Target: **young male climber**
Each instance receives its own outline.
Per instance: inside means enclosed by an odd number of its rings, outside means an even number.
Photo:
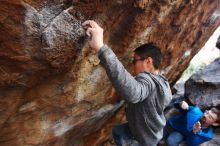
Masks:
[[[159,67],[161,59],[161,52],[159,47],[152,43],[144,44],[139,47],[135,49],[134,53],[133,62],[133,66],[134,72],[136,76],[134,77],[127,71],[111,49],[103,42],[103,30],[96,22],[91,20],[88,20],[83,23],[83,25],[86,30],[86,34],[90,36],[89,43],[90,47],[96,51],[101,64],[105,69],[108,76],[113,86],[121,98],[122,97],[128,104],[126,111],[126,117],[128,122],[120,125],[114,126],[112,131],[115,142],[117,146],[127,145],[130,143],[137,142],[138,145],[145,146],[156,146],[159,141],[163,135],[163,128],[166,122],[164,115],[164,109],[170,102],[172,97],[170,87],[168,82],[163,76],[159,74]]]

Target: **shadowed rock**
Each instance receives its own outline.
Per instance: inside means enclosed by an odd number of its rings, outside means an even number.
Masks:
[[[217,41],[216,46],[219,50],[220,48],[220,35]]]
[[[185,84],[185,95],[193,104],[197,105],[201,108],[204,109],[211,106],[219,106],[220,104],[220,58],[218,58],[204,69],[197,73],[193,75],[192,76]]]

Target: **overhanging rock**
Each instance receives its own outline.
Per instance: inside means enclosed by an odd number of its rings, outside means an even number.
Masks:
[[[132,68],[130,62],[133,49],[141,44],[152,41],[157,43],[161,48],[164,55],[161,68],[162,71],[172,85],[174,84],[186,67],[191,59],[205,43],[220,23],[219,10],[219,0],[202,1],[198,0],[177,0],[171,1],[153,0],[110,0],[106,1],[92,0],[0,0],[0,7],[0,101],[0,146],[28,146],[33,145],[56,146],[85,145],[87,142],[90,145],[99,145],[110,135],[111,123],[106,124],[110,127],[103,126],[106,121],[115,123],[120,115],[115,115],[115,111],[120,108],[122,104],[116,102],[115,94],[103,68],[99,65],[99,61],[96,56],[87,45],[85,35],[81,23],[87,19],[94,19],[105,29],[104,40],[113,50],[129,71]],[[98,139],[90,139],[90,134],[101,127],[103,128],[99,131],[102,136]]]

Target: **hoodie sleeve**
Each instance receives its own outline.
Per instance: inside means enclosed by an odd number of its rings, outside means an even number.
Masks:
[[[151,78],[144,77],[144,78],[140,76],[134,77],[128,72],[127,71],[111,49],[106,45],[105,45],[98,51],[97,55],[100,60],[101,65],[104,67],[109,78],[118,94],[127,101],[133,103],[141,102],[145,99],[151,94],[155,87],[155,85]]]
[[[188,131],[192,131],[193,127],[194,124],[200,119],[203,114],[203,113],[198,107],[194,106],[189,106],[189,109],[187,113],[187,129]]]

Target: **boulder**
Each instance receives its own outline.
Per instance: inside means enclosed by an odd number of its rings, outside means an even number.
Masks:
[[[197,73],[191,76],[189,80],[186,81],[185,86],[185,95],[189,100],[192,104],[197,105],[201,108],[204,109],[211,106],[220,106],[220,58],[217,58],[217,59],[205,68]]]
[[[81,24],[84,21],[88,19],[94,19],[105,29],[104,40],[113,50],[123,63],[127,70],[131,70],[131,59],[133,49],[141,44],[152,41],[157,43],[160,46],[164,56],[161,66],[161,71],[169,80],[172,86],[187,66],[192,57],[199,51],[220,23],[219,10],[219,2],[214,0],[205,1],[193,0],[177,0],[173,1],[158,0],[154,1],[150,0],[110,0],[106,1],[92,0],[0,0],[0,6],[0,108],[0,146],[31,146],[35,145],[50,146],[65,146],[100,145],[110,136],[112,124],[117,123],[124,119],[124,110],[121,109],[123,102],[118,101],[117,97],[109,81],[104,69],[100,65],[96,55],[87,45],[87,38]],[[94,139],[94,134],[102,136]]]

